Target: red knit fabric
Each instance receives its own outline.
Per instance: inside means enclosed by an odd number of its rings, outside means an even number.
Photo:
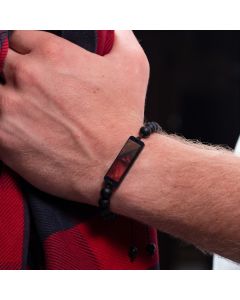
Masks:
[[[0,269],[22,269],[23,251],[24,227],[24,214],[23,199],[19,187],[16,182],[13,175],[5,169],[2,172],[0,179]]]
[[[149,256],[145,250],[145,246],[150,241],[157,243],[156,231],[138,223],[126,219],[118,216],[117,220],[109,223],[93,214],[86,218],[79,217],[72,226],[54,232],[49,234],[41,241],[42,247],[44,266],[41,268],[50,269],[142,269],[157,268],[159,260],[158,249],[153,256]],[[31,256],[31,249],[28,239],[28,232],[34,223],[37,224],[38,220],[31,220],[30,226],[28,223],[27,200],[22,196],[21,188],[14,174],[5,167],[3,167],[0,176],[0,269],[14,269],[29,268],[24,261],[28,254]],[[114,31],[97,31],[97,42],[96,53],[103,55],[110,51],[112,47],[114,39]],[[8,42],[6,32],[0,30],[0,66],[2,66],[7,53]],[[132,243],[132,234],[130,231],[134,225],[134,242],[139,248],[139,254],[137,258],[134,262],[130,261],[128,254],[129,245]],[[54,220],[48,219],[47,222],[38,224],[38,228],[45,225],[46,233],[53,224]],[[37,211],[35,215],[41,220],[43,215]],[[70,217],[66,214],[66,220]],[[61,222],[66,221],[62,218]]]
[[[140,254],[135,261],[132,263],[128,257],[128,247],[125,246],[131,244],[131,234],[129,234],[129,220],[121,218],[114,222],[110,226],[109,222],[104,222],[99,218],[94,218],[89,221],[79,224],[74,227],[62,232],[58,232],[50,236],[44,243],[44,248],[49,250],[46,253],[45,261],[48,269],[101,269],[110,270],[129,269],[136,270],[156,267],[156,256],[150,257],[145,250],[145,247],[139,247]],[[143,244],[145,246],[148,241],[147,235],[143,236],[136,233],[135,240],[135,244],[139,246]],[[144,226],[140,224],[140,230],[135,232],[144,232]],[[65,239],[73,242],[70,243],[64,243]]]
[[[1,73],[3,65],[4,60],[7,54],[8,48],[8,42],[7,35],[7,31],[0,30],[0,73]]]
[[[112,30],[98,30],[97,33],[97,46],[96,53],[103,56],[104,55],[110,52],[112,48],[114,40],[114,31]]]

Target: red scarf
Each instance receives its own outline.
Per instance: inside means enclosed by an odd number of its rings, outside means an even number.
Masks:
[[[158,247],[152,257],[146,250],[146,246],[149,242],[157,244],[157,236],[156,231],[134,221],[119,216],[115,221],[106,221],[99,217],[98,209],[90,206],[56,198],[42,192],[33,187],[6,167],[2,166],[0,178],[0,269],[157,269],[159,264]],[[79,44],[88,50],[88,46],[100,55],[108,54],[113,44],[114,31],[79,31]],[[0,31],[0,69],[7,54],[8,44],[7,31]],[[138,255],[135,260],[131,261],[128,255],[129,249],[133,245],[138,248]],[[67,38],[68,32],[64,32],[63,37]]]

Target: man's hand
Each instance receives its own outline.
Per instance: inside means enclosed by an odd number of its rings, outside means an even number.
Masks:
[[[15,32],[10,42],[11,47],[4,70],[7,82],[0,90],[0,158],[9,166],[41,190],[66,198],[96,205],[103,176],[129,135],[137,133],[143,121],[144,102],[148,78],[148,65],[145,55],[131,32],[118,32],[113,50],[108,56],[102,57],[92,54],[66,41],[43,32]],[[148,224],[207,250],[240,262],[240,233],[239,229],[240,203],[240,160],[230,152],[195,144],[162,134],[150,137],[144,150],[124,181],[114,194],[111,204],[112,211]]]
[[[84,201],[91,204],[97,203],[98,195],[104,174],[130,134],[136,135],[143,121],[145,97],[149,74],[149,66],[144,52],[131,31],[116,32],[114,47],[109,55],[102,57],[91,53],[65,40],[48,33],[39,31],[15,31],[12,35],[10,41],[10,48],[4,67],[4,75],[6,79],[6,85],[0,87],[0,159],[36,187],[48,193],[68,199]]]

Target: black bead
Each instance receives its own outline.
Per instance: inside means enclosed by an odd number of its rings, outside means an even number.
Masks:
[[[145,122],[145,127],[148,127],[151,132],[152,133],[157,132],[161,132],[162,130],[161,126],[156,122],[147,122],[146,124]]]
[[[132,262],[133,261],[136,259],[136,258],[138,254],[138,248],[135,246],[131,246],[129,250],[129,256]]]
[[[156,249],[156,245],[153,243],[149,243],[148,245],[147,243],[146,249],[147,253],[151,256],[153,256],[155,253]]]
[[[140,128],[140,135],[143,137],[148,137],[151,133],[151,129],[149,127],[145,126],[144,126]]]
[[[158,123],[154,122],[153,121],[154,132],[158,132],[162,131],[162,129],[160,125]]]
[[[105,199],[109,199],[112,193],[112,190],[110,188],[106,187],[102,189],[101,192],[101,196]]]
[[[150,128],[150,129],[152,133],[155,129],[154,124],[153,122],[149,122],[144,125],[149,128]]]
[[[109,200],[107,199],[102,199],[102,197],[99,201],[99,207],[102,209],[108,209],[109,207]]]

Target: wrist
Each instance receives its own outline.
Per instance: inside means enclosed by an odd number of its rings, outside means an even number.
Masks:
[[[118,188],[114,193],[111,203],[111,209],[114,213],[121,214],[125,216],[132,217],[135,212],[137,215],[141,214],[141,206],[139,206],[139,201],[148,201],[149,197],[152,197],[154,192],[154,185],[159,185],[159,172],[156,171],[159,170],[161,163],[161,144],[164,140],[164,134],[154,134],[144,140],[145,146],[143,150],[137,159],[129,172],[126,177]]]
[[[104,176],[107,172],[111,166],[113,162],[126,141],[131,136],[136,136],[141,126],[141,123],[130,126],[129,125],[118,130],[118,133],[109,134],[99,137],[99,139],[93,139],[92,143],[87,147],[87,152],[88,158],[84,159],[87,161],[87,169],[78,167],[81,174],[71,174],[73,179],[72,189],[73,193],[71,200],[79,202],[83,202],[91,205],[98,206],[99,195],[103,185],[104,180]],[[83,171],[86,175],[83,174],[81,168]],[[82,178],[80,183],[79,178]],[[128,127],[132,128],[130,131]],[[81,164],[81,157],[80,162]]]
[[[144,149],[145,144],[144,144],[143,140],[145,140],[154,133],[158,133],[163,132],[159,124],[155,122],[146,122],[140,129],[137,137],[131,135],[124,144],[117,156],[112,163],[110,167],[104,177],[103,183],[98,204],[101,212],[101,215],[105,217],[109,216],[110,210],[110,204],[112,196],[121,184],[124,179],[131,169],[137,159]]]

